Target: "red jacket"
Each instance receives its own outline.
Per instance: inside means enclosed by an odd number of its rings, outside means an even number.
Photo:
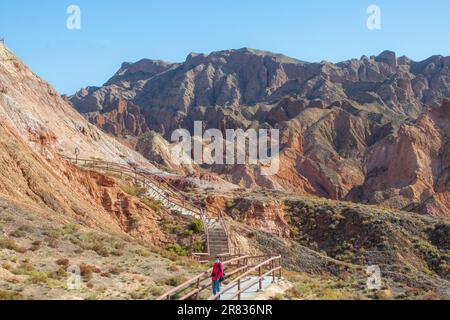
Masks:
[[[221,262],[214,264],[212,275],[212,281],[215,281],[220,279],[223,275],[223,267]]]

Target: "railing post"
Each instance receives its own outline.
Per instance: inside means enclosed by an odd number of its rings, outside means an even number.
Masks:
[[[259,291],[262,291],[262,272],[261,267],[258,268],[259,282]]]
[[[279,263],[279,268],[280,266],[279,273],[279,277],[281,281],[282,275],[281,260],[281,258],[278,259]]]
[[[271,262],[272,277],[273,279],[272,278],[272,283],[275,283],[276,279],[275,279],[276,277],[275,272],[274,268],[275,270],[275,262],[273,259]]]
[[[200,278],[198,278],[197,281],[197,287],[196,300],[199,300],[199,296],[200,284]]]
[[[239,278],[238,283],[238,297],[237,295],[238,300],[241,300],[241,281]]]

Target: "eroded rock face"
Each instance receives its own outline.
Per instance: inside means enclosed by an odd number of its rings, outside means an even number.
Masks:
[[[145,119],[141,112],[139,107],[128,101],[117,99],[112,105],[110,109],[112,111],[106,111],[100,114],[96,113],[92,114],[87,117],[89,121],[107,132],[117,136],[127,136],[125,135],[137,136],[141,135],[149,130],[146,124]]]
[[[15,129],[17,134],[37,151],[41,152],[44,146],[51,144],[54,150],[67,156],[73,156],[76,147],[80,152],[80,157],[85,158],[95,157],[111,161],[125,163],[129,161],[140,163],[144,166],[153,167],[146,159],[138,153],[126,147],[91,124],[83,117],[47,83],[38,77],[4,46],[0,44],[0,118],[9,126]],[[110,110],[115,114],[121,114],[122,105],[118,104]],[[120,117],[115,117],[114,126],[121,127]],[[137,109],[134,113],[127,113],[138,115]],[[123,127],[127,121],[123,121]],[[136,128],[135,132],[140,133]]]
[[[204,204],[207,209],[213,209],[208,212],[216,212],[219,210],[230,216],[235,220],[242,221],[249,226],[275,234],[282,237],[290,237],[291,231],[289,225],[285,219],[286,212],[283,210],[284,206],[282,202],[273,201],[269,201],[266,199],[239,197],[233,200],[224,197],[220,195],[214,195],[210,194],[204,201]]]
[[[221,51],[208,54],[190,54],[184,63],[174,64],[145,60],[132,64],[124,64],[117,74],[101,88],[86,88],[69,99],[74,106],[94,123],[115,135],[126,134],[138,136],[150,130],[156,131],[168,141],[174,129],[183,128],[193,131],[194,121],[203,121],[205,128],[229,129],[268,128],[280,129],[281,142],[280,169],[275,176],[263,176],[259,166],[212,166],[207,169],[242,187],[260,187],[310,193],[334,199],[346,199],[379,204],[437,215],[449,210],[447,194],[443,191],[446,187],[446,162],[437,160],[445,148],[448,117],[443,117],[437,125],[435,117],[443,102],[450,97],[450,57],[434,56],[418,63],[404,57],[397,58],[394,52],[386,51],[377,56],[350,60],[335,64],[326,62],[309,63],[272,53],[245,48],[238,50]],[[139,144],[139,150],[150,159],[176,170],[166,152],[171,147],[165,142],[150,140]]]
[[[166,134],[181,126],[185,126],[195,119],[200,107],[208,107],[208,113],[218,114],[221,108],[241,108],[259,103],[270,104],[279,101],[287,96],[297,96],[308,100],[309,107],[322,108],[337,101],[348,100],[358,104],[374,104],[398,114],[415,118],[422,110],[422,105],[438,106],[445,97],[450,97],[448,86],[450,74],[449,67],[450,57],[435,56],[421,62],[415,62],[403,57],[397,59],[395,53],[386,51],[375,57],[346,61],[336,64],[326,62],[316,63],[307,63],[277,54],[244,48],[244,49],[215,52],[208,55],[198,54],[190,54],[183,64],[173,64],[149,60],[142,60],[134,64],[127,63],[101,88],[89,87],[82,90],[70,98],[76,109],[82,113],[109,112],[115,100],[126,99],[141,107],[148,126],[154,130]],[[290,119],[279,110],[270,113],[270,119],[277,122]],[[290,107],[290,117],[296,113],[295,107]],[[218,105],[220,109],[211,109]],[[180,118],[173,122],[171,118]]]
[[[450,139],[450,102],[445,102],[441,108],[430,108],[419,117],[415,125],[402,124],[397,134],[368,150],[365,161],[367,174],[365,182],[357,191],[358,195],[349,196],[354,200],[372,203],[379,203],[398,208],[405,208],[424,213],[429,213],[436,216],[448,216],[450,211],[449,203],[450,193],[449,175],[450,165]]]
[[[242,199],[237,203],[236,207],[244,218],[245,222],[249,225],[265,230],[278,235],[288,237],[290,234],[290,230],[288,225],[284,218],[285,213],[279,203],[269,203],[261,201],[253,201]]]

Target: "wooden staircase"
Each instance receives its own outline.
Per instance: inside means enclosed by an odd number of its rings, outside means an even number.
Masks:
[[[208,262],[218,256],[230,256],[231,252],[228,229],[221,210],[215,210],[206,215],[203,209],[194,204],[195,200],[181,190],[171,186],[170,182],[160,175],[132,166],[98,160],[72,159],[74,158],[62,157],[79,166],[85,168],[117,173],[123,178],[127,178],[134,183],[136,187],[142,188],[144,191],[138,196],[150,198],[160,203],[163,208],[170,214],[175,211],[182,215],[201,220],[204,226],[206,250],[208,252],[193,254],[199,261]]]
[[[209,244],[208,248],[210,257],[213,258],[220,256],[229,255],[230,251],[229,240],[227,232],[222,225],[217,221],[215,221],[209,225],[207,231],[209,239]]]

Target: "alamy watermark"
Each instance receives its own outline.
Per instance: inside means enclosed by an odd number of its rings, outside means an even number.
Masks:
[[[81,10],[79,6],[75,5],[71,5],[67,8],[66,12],[69,16],[66,21],[66,25],[67,29],[72,30],[80,30],[81,28]]]
[[[367,282],[367,286],[368,290],[380,290],[382,286],[381,271],[380,267],[377,265],[372,265],[367,267],[366,272],[369,277],[368,276]]]
[[[245,131],[241,129],[226,129],[224,138],[222,131],[215,129],[209,129],[203,132],[203,122],[197,120],[194,124],[194,136],[187,129],[178,129],[173,132],[171,139],[176,145],[171,152],[172,161],[176,164],[185,164],[189,165],[194,163],[199,165],[204,164],[211,165],[215,164],[220,165],[260,165],[261,169],[261,174],[265,176],[271,176],[277,174],[279,169],[280,136],[278,129],[249,129]]]
[[[367,9],[367,13],[369,16],[366,23],[368,29],[371,30],[381,30],[381,9],[379,6],[375,5],[370,5]]]
[[[73,265],[75,266],[72,266],[68,267],[67,271],[68,275],[67,282],[67,288],[70,290],[80,290],[82,287],[81,271],[79,266]]]

